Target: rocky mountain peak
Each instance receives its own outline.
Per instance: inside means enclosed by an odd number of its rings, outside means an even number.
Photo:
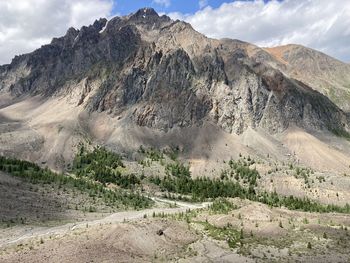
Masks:
[[[189,24],[179,21],[173,21],[167,16],[159,16],[153,9],[144,8],[129,16],[113,18],[109,21],[102,19],[96,20],[91,26],[84,26],[79,30],[71,28],[64,37],[54,39],[51,43],[29,54],[16,58],[11,65],[0,70],[0,91],[9,92],[15,97],[26,95],[38,95],[46,99],[54,97],[66,97],[89,114],[95,112],[106,112],[112,116],[118,116],[126,122],[166,131],[175,128],[201,125],[206,122],[211,122],[228,132],[243,133],[248,127],[265,129],[271,132],[281,132],[291,124],[312,129],[347,129],[348,121],[343,112],[326,97],[315,91],[302,81],[293,79],[271,63],[267,52],[255,46],[255,54],[264,54],[260,56],[251,55],[253,48],[247,48],[247,42],[209,39],[195,31]]]
[[[133,24],[140,24],[147,25],[151,28],[156,28],[161,27],[162,23],[171,21],[171,19],[167,16],[166,15],[160,16],[158,14],[153,8],[143,8],[141,9],[127,17],[127,22]]]
[[[99,20],[95,20],[92,26],[98,31],[101,31],[105,26],[107,22],[107,19],[105,18],[100,18]]]
[[[135,12],[135,13],[130,17],[139,19],[144,18],[158,18],[159,16],[157,12],[152,8],[149,8],[145,7],[147,8],[142,8]]]

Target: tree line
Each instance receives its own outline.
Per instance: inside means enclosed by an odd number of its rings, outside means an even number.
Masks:
[[[72,170],[73,173],[82,178],[86,177],[95,181],[97,181],[105,185],[108,183],[112,183],[117,185],[123,188],[133,188],[136,184],[140,184],[140,179],[136,175],[132,174],[123,175],[118,169],[125,167],[122,161],[122,157],[115,153],[110,151],[103,147],[96,147],[90,152],[85,149],[84,146],[81,146],[78,152],[73,161]]]
[[[62,174],[52,172],[52,171],[47,168],[42,168],[36,164],[22,160],[0,156],[0,170],[8,173],[14,176],[22,178],[31,183],[36,184],[40,183],[43,184],[54,184],[60,186],[74,187],[82,192],[88,193],[92,197],[102,198],[106,205],[112,206],[123,206],[127,208],[131,207],[135,209],[149,208],[153,203],[153,201],[137,192],[128,191],[116,189],[107,189],[103,184],[82,178],[78,177],[76,178]]]
[[[263,203],[273,207],[285,207],[294,210],[300,210],[310,212],[327,212],[350,213],[350,205],[346,204],[345,206],[329,205],[324,205],[306,198],[300,198],[292,196],[283,196],[279,195],[275,192],[256,192],[254,187],[256,178],[258,178],[258,173],[255,169],[251,169],[245,165],[235,167],[239,172],[242,178],[253,176],[254,180],[250,182],[248,187],[245,187],[240,184],[231,180],[212,179],[207,177],[191,178],[190,173],[188,169],[171,169],[169,174],[161,178],[158,176],[152,176],[149,178],[150,182],[159,186],[162,191],[166,191],[183,195],[190,195],[193,201],[203,201],[209,198],[214,199],[220,197],[228,197],[233,198],[238,197],[242,199],[246,199]]]

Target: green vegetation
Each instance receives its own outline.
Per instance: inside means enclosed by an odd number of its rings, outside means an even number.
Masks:
[[[174,161],[177,160],[178,157],[180,152],[180,148],[178,146],[174,146],[169,149],[164,150],[163,153],[167,155],[170,159]]]
[[[118,155],[110,151],[103,147],[96,147],[92,152],[88,152],[83,145],[80,148],[78,153],[73,162],[73,169],[80,169],[85,166],[90,165],[96,165],[94,164],[104,165],[111,168],[124,167],[121,156]]]
[[[344,139],[350,140],[350,133],[343,129],[331,128],[333,129],[329,129],[333,134],[339,137],[346,138]]]
[[[177,162],[173,164],[167,164],[166,167],[166,174],[171,176],[178,177],[185,177],[190,178],[191,174],[190,173],[189,167],[183,165],[182,163]]]
[[[119,207],[121,206],[126,208],[131,207],[138,209],[150,207],[152,205],[153,201],[137,192],[128,192],[120,190],[113,190],[105,188],[102,184],[81,178],[80,177],[76,178],[53,172],[46,168],[44,169],[33,163],[26,161],[3,157],[0,156],[0,170],[4,171],[14,176],[22,178],[33,184],[55,184],[61,187],[70,187],[75,188],[83,192],[88,193],[90,197],[100,198],[104,201],[106,205],[113,207],[115,206]]]
[[[312,249],[312,246],[310,242],[307,243],[307,248],[310,249]]]
[[[242,157],[237,161],[229,160],[229,170],[224,171],[220,179],[211,179],[206,177],[192,178],[189,167],[175,160],[165,164],[165,177],[153,176],[149,177],[149,182],[159,186],[166,196],[172,199],[199,201],[210,199],[216,199],[211,207],[212,213],[220,212],[225,213],[234,208],[230,202],[225,199],[237,197],[263,203],[273,207],[285,207],[289,209],[316,212],[329,212],[350,213],[350,206],[323,205],[306,198],[298,198],[291,196],[281,196],[276,193],[260,192],[256,191],[257,182],[260,176],[257,170],[253,166],[256,162],[249,157]],[[76,188],[87,193],[93,197],[101,198],[108,204],[121,203],[127,207],[143,208],[151,205],[152,201],[137,192],[107,189],[105,185],[111,183],[127,189],[142,188],[140,177],[133,174],[125,174],[125,169],[121,156],[99,146],[89,153],[82,145],[74,160],[71,171],[78,177],[68,176],[54,173],[48,169],[43,169],[32,163],[8,158],[0,157],[0,169],[16,176],[22,177],[34,183],[55,183]],[[165,152],[157,150],[140,147],[139,152],[146,155],[151,161],[163,161]],[[308,183],[308,179],[312,170],[296,167],[296,176],[303,178]]]
[[[187,176],[183,176],[173,177],[168,175],[163,178],[157,177],[159,176],[153,177],[155,176],[150,177],[150,182],[160,186],[163,191],[178,193],[182,195],[191,195],[193,201],[200,201],[204,200],[208,198],[227,197],[239,197],[244,198],[248,195],[248,191],[242,187],[237,183],[230,181],[222,181],[218,179],[210,179],[206,177],[192,179],[192,178]],[[250,194],[255,195],[255,192]]]
[[[304,179],[305,186],[306,184],[308,188],[312,187],[310,185],[309,179],[311,173],[312,174],[314,173],[311,169],[307,168],[295,167],[295,172],[294,177],[296,178],[300,178]]]
[[[166,218],[170,218],[174,220],[180,220],[185,221],[188,223],[193,223],[203,225],[205,231],[208,235],[217,240],[224,240],[228,242],[229,247],[233,248],[237,247],[237,242],[242,242],[243,236],[243,230],[239,231],[231,226],[230,224],[224,227],[218,227],[211,224],[209,222],[195,221],[193,220],[197,217],[198,211],[188,209],[186,212],[182,212],[174,214],[167,214],[163,212],[159,213],[153,213],[152,217]],[[223,202],[227,204],[228,200],[221,199],[223,200],[218,200],[218,202]],[[234,207],[230,202],[230,206]]]
[[[155,176],[150,177],[150,182],[160,186],[163,191],[166,191],[176,193],[183,195],[191,195],[194,201],[200,201],[208,198],[229,197],[239,197],[244,198],[248,195],[255,196],[255,190],[251,185],[248,190],[244,188],[238,183],[230,180],[210,179],[206,177],[192,179],[189,168],[178,162],[174,164],[168,164],[166,167],[166,176],[162,178]],[[248,167],[242,165],[243,169],[237,166],[236,168],[241,176],[245,178],[252,174],[254,177],[256,173]],[[244,172],[250,173],[245,176]]]
[[[161,165],[164,165],[164,158],[165,160],[164,154],[162,151],[152,148],[145,148],[141,145],[138,151],[138,153],[139,153],[145,157],[145,158],[138,161],[138,163],[144,167],[150,167],[152,163],[153,162],[157,162],[159,161]]]
[[[141,145],[138,152],[142,154],[146,155],[146,157],[150,159],[152,161],[159,161],[165,158],[162,152],[156,149],[152,148],[146,149]]]
[[[234,209],[237,209],[237,207],[231,203],[231,202],[224,198],[218,198],[216,199],[215,199],[210,207],[209,206],[210,210],[211,211],[216,214],[229,214],[227,213]]]
[[[140,184],[140,179],[133,174],[126,175],[122,175],[118,169],[124,168],[124,164],[122,162],[122,157],[102,147],[97,147],[91,152],[87,152],[85,148],[82,145],[73,162],[72,172],[79,177],[86,177],[92,180],[100,182],[104,184],[113,183],[123,188],[133,188],[136,184]]]
[[[167,199],[174,200],[189,202],[192,201],[187,196],[183,196],[178,194],[174,194],[165,192],[165,193],[162,194],[162,197]]]
[[[174,220],[178,220],[185,221],[188,223],[189,223],[193,220],[192,219],[196,217],[199,210],[195,210],[187,209],[186,212],[181,212],[172,214],[168,214],[163,212],[157,213],[153,212],[153,213],[152,217],[165,218],[170,218]]]
[[[172,161],[176,161],[178,157],[179,151],[180,153],[179,147],[173,147],[161,150],[155,149],[151,147],[149,148],[145,148],[142,144],[139,148],[138,153],[142,155],[145,158],[138,161],[138,163],[144,167],[150,167],[153,161],[154,162],[159,162],[163,167],[165,164],[165,159],[166,161],[165,155],[169,157]]]
[[[257,186],[257,181],[260,177],[259,173],[258,172],[255,168],[253,169],[250,168],[251,165],[255,164],[255,161],[248,156],[247,159],[244,158],[237,161],[233,161],[232,158],[229,162],[229,165],[231,169],[230,173],[231,177],[234,176],[236,180],[242,179],[244,184],[248,184],[251,186]]]
[[[230,248],[234,248],[237,247],[237,243],[242,239],[243,239],[243,234],[238,231],[230,226],[222,227],[218,227],[211,224],[207,222],[194,222],[197,223],[201,224],[204,226],[204,230],[208,235],[217,240],[226,240]]]
[[[315,178],[319,181],[319,183],[325,182],[326,181],[324,176],[319,176]]]
[[[256,179],[250,180],[249,187],[245,187],[236,182],[230,180],[210,179],[206,177],[196,178],[191,178],[190,173],[188,169],[171,169],[167,176],[161,178],[157,176],[150,177],[150,182],[159,186],[162,191],[166,191],[183,195],[190,195],[193,201],[202,201],[211,198],[211,199],[221,197],[237,197],[263,203],[273,207],[281,207],[283,206],[289,209],[306,211],[311,212],[329,212],[350,213],[350,204],[343,207],[333,205],[323,205],[306,198],[299,198],[291,196],[281,196],[274,192],[273,193],[263,192],[257,193],[253,185],[256,181]],[[238,166],[241,179],[242,178],[259,177],[258,172],[244,165]],[[232,166],[235,167],[234,162],[231,162]]]

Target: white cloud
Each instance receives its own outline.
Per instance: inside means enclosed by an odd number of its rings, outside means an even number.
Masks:
[[[166,6],[164,7],[169,7],[171,5],[171,1],[169,0],[154,0],[153,2],[159,5]]]
[[[194,14],[187,14],[175,13],[169,14],[172,18],[185,20],[191,23],[195,29],[211,37],[218,38],[225,37],[239,39],[265,46],[270,46],[294,43],[305,45],[325,52],[346,62],[350,62],[350,1],[338,0],[285,0],[281,2],[274,0],[264,4],[264,0],[246,1],[235,1],[227,0],[228,2],[215,9],[204,5],[206,1],[199,0],[202,9]],[[70,26],[79,27],[90,24],[97,18],[110,16],[113,6],[113,0],[0,0],[0,64],[9,63],[15,55],[30,52],[44,44],[49,43],[53,37],[62,36]],[[169,0],[153,0],[165,6],[171,4]]]
[[[62,36],[67,30],[71,26],[78,28],[84,25],[88,25],[94,22],[94,20],[103,17],[109,17],[111,13],[113,5],[113,0],[24,0],[8,1],[0,0],[0,64],[9,63],[14,56],[20,54],[32,51],[42,45],[50,42],[52,38]]]
[[[219,7],[215,9],[209,6],[193,14],[188,15],[179,13],[168,14],[175,19],[182,19],[192,24],[193,27],[200,32],[210,37],[219,38],[231,38],[243,40],[263,46],[272,46],[293,43],[305,45],[322,51],[344,61],[350,62],[350,1],[338,0],[290,0],[278,1],[274,0],[266,3],[262,0],[257,0],[253,1],[232,1],[223,4]]]

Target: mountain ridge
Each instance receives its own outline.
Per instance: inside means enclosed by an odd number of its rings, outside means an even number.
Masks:
[[[286,74],[301,81],[330,98],[335,104],[347,112],[350,112],[350,66],[347,64],[341,61],[331,57],[321,52],[299,45],[288,45],[272,48],[265,48],[265,50],[286,64],[287,68],[285,69],[278,67],[281,70]]]
[[[152,129],[155,134],[159,132],[168,133],[174,130],[195,129],[213,125],[230,134],[242,134],[250,128],[257,130],[261,129],[271,134],[279,134],[294,126],[307,130],[325,131],[349,131],[349,120],[346,114],[329,99],[300,80],[289,76],[287,70],[279,65],[268,52],[254,45],[237,40],[225,39],[221,40],[211,39],[195,31],[190,24],[179,20],[175,21],[166,16],[160,16],[152,9],[141,9],[128,16],[97,20],[91,25],[78,30],[70,28],[64,37],[53,39],[51,43],[31,53],[14,58],[11,64],[0,68],[0,91],[3,98],[9,98],[0,110],[0,114],[9,118],[13,117],[14,110],[31,134],[39,134],[46,144],[44,152],[58,150],[55,158],[64,151],[55,136],[63,136],[68,147],[74,147],[78,141],[87,136],[92,141],[106,142],[108,137],[130,127]],[[72,153],[68,153],[58,159],[69,160]],[[36,147],[39,139],[33,135]],[[67,132],[57,134],[56,129]],[[136,137],[131,137],[126,140],[134,141]],[[101,121],[103,128],[98,126]],[[50,139],[54,145],[49,144]]]
[[[197,66],[197,72],[200,65],[195,65],[190,59],[197,55],[195,51],[189,49],[186,43],[183,39],[177,40],[175,36],[184,37],[186,30],[191,32],[186,34],[194,34],[190,25],[180,21],[172,21],[166,16],[159,17],[157,13],[152,9],[144,9],[139,10],[132,15],[121,18],[117,17],[112,19],[107,23],[106,19],[96,20],[93,25],[86,27],[82,27],[80,31],[69,29],[63,38],[54,38],[50,44],[42,47],[28,56],[27,66],[31,67],[32,75],[29,82],[16,82],[10,88],[11,92],[17,95],[23,93],[29,92],[34,94],[47,93],[55,93],[60,87],[60,82],[76,75],[87,74],[100,60],[103,63],[114,63],[114,68],[119,67],[119,63],[124,63],[126,59],[130,59],[130,57],[139,56],[144,60],[145,54],[139,54],[143,51],[137,46],[144,45],[145,40],[154,42],[154,39],[148,32],[152,32],[152,27],[160,28],[167,35],[170,30],[171,37],[165,37],[166,43],[159,43],[162,49],[160,52],[155,50],[149,52],[158,52],[157,56],[161,54],[168,44],[169,40],[174,47],[176,59],[188,64],[184,70],[194,74]],[[200,34],[196,34],[197,38],[202,38],[201,41],[206,41],[208,51],[215,53],[208,55],[205,59],[214,59],[215,67],[218,67],[216,74],[216,82],[220,81],[227,85],[226,73],[223,67],[222,59],[226,54],[220,54],[219,47],[209,48],[208,44],[213,45],[214,40],[209,39]],[[45,64],[53,70],[45,75],[40,73],[42,69],[40,64]],[[104,110],[107,105],[97,106],[97,102],[93,102],[91,108],[94,109]],[[102,46],[96,50],[89,50],[93,44]],[[146,36],[140,36],[137,27],[142,27],[141,30]],[[62,68],[67,65],[73,73],[70,73]],[[205,52],[205,48],[201,47],[197,45],[197,49]],[[34,67],[39,60],[40,62],[39,70]],[[223,44],[218,41],[215,45],[223,47]],[[110,48],[111,44],[119,47],[116,49]],[[133,100],[138,99],[137,94],[133,94]],[[105,32],[99,33],[104,26],[106,26]],[[188,83],[177,83],[180,85],[193,85]],[[146,49],[150,50],[153,46],[147,45]],[[108,39],[110,35],[114,36],[112,40]],[[127,46],[123,45],[126,41],[130,44]],[[193,39],[190,45],[195,45]],[[73,59],[69,59],[68,56],[73,56]],[[39,86],[47,86],[44,88],[39,88]],[[211,75],[208,80],[211,81]],[[175,81],[172,78],[170,82]],[[104,43],[105,39],[108,43]],[[16,64],[16,60],[12,64]],[[44,75],[44,79],[40,80]],[[181,51],[182,48],[185,52]],[[210,70],[216,70],[212,68]]]

